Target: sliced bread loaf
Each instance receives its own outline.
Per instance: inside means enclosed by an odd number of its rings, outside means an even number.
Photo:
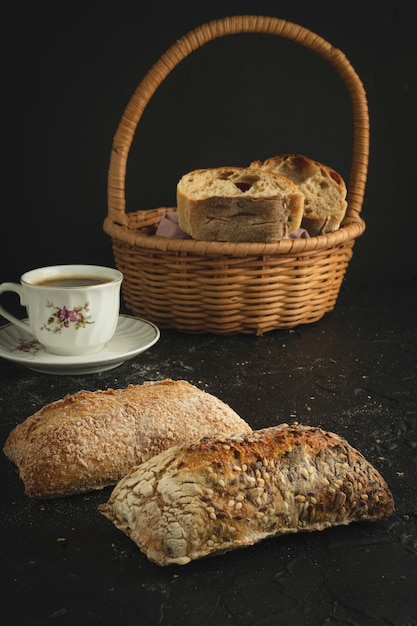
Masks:
[[[269,242],[278,241],[300,227],[303,214],[304,197],[293,182],[274,172],[261,168],[221,167],[209,169],[198,169],[184,175],[177,184],[177,209],[180,228],[196,240],[239,242]]]

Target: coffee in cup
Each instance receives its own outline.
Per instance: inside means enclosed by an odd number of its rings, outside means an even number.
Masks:
[[[61,355],[76,356],[90,354],[100,351],[112,337],[116,329],[120,307],[120,289],[123,277],[122,273],[115,269],[101,266],[81,264],[77,265],[61,265],[45,267],[28,271],[21,276],[20,284],[8,282],[0,284],[0,294],[9,291],[16,292],[20,297],[20,304],[26,307],[28,320],[19,319],[0,306],[0,314],[15,325],[31,333],[43,346],[47,352]]]

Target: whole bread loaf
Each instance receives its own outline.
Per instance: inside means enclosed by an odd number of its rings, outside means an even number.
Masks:
[[[333,168],[299,154],[286,154],[269,158],[265,162],[255,161],[251,163],[251,167],[258,167],[264,170],[275,172],[293,181],[305,198],[301,227],[307,230],[311,237],[334,231],[338,229],[345,215],[347,207],[346,197],[347,191],[344,180]]]
[[[180,228],[194,239],[210,241],[249,242],[271,242],[280,240],[300,227],[303,211],[304,197],[293,182],[276,173],[260,168],[221,167],[217,168],[195,170],[184,175],[177,184],[177,209]]]
[[[99,507],[100,512],[131,538],[150,560],[162,566],[173,564],[184,565],[195,559],[253,544],[265,538],[286,533],[321,530],[328,527],[366,520],[378,520],[390,515],[394,509],[393,497],[383,477],[360,453],[339,436],[313,427],[284,424],[240,436],[226,437],[206,437],[191,443],[172,447],[134,469],[116,485],[107,503]]]
[[[130,385],[124,389],[100,391],[82,391],[47,405],[13,429],[4,445],[4,454],[16,464],[27,495],[36,498],[54,498],[80,493],[116,484],[133,466],[141,463],[171,446],[209,434],[226,434],[251,432],[250,426],[226,404],[216,397],[199,389],[188,382],[168,380],[147,382],[141,385]]]

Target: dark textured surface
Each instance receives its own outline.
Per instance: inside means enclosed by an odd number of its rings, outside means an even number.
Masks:
[[[315,324],[290,331],[274,331],[263,336],[193,336],[163,329],[160,341],[147,352],[113,370],[99,374],[67,377],[39,374],[0,359],[0,421],[1,445],[13,427],[46,403],[83,388],[95,390],[169,377],[183,378],[228,402],[254,429],[292,420],[322,427],[342,435],[371,461],[390,484],[397,510],[391,519],[371,524],[361,523],[316,533],[277,537],[252,547],[193,562],[187,566],[162,568],[150,563],[135,545],[97,512],[97,505],[106,500],[111,490],[46,502],[28,499],[13,465],[1,454],[1,531],[0,564],[2,596],[2,623],[6,626],[119,623],[172,626],[241,626],[306,625],[416,626],[417,620],[417,288],[416,280],[395,286],[377,285],[367,288],[344,284],[335,310]]]

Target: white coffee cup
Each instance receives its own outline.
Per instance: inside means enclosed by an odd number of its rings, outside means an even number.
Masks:
[[[61,265],[45,267],[28,271],[21,276],[20,283],[5,282],[0,285],[0,294],[4,292],[16,292],[20,297],[20,304],[26,307],[28,320],[20,320],[0,306],[0,314],[17,326],[31,333],[43,346],[46,351],[54,354],[75,356],[99,352],[113,336],[116,329],[120,307],[120,288],[124,275],[116,269],[93,265],[77,265]]]

